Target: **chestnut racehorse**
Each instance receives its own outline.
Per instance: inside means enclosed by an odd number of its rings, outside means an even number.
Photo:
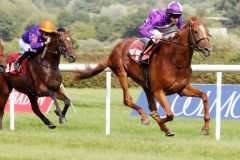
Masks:
[[[78,71],[74,80],[79,80],[91,77],[103,71],[108,67],[116,74],[119,79],[124,95],[124,104],[137,111],[141,116],[141,120],[143,124],[148,124],[148,118],[144,110],[134,103],[129,93],[127,78],[129,76],[143,88],[146,94],[152,118],[156,121],[166,136],[174,136],[174,133],[169,130],[165,124],[165,123],[174,119],[174,115],[166,98],[166,95],[170,95],[177,92],[181,96],[199,97],[203,100],[204,108],[204,124],[202,128],[203,135],[209,135],[209,122],[210,120],[207,94],[192,86],[189,81],[192,72],[191,63],[192,56],[194,51],[198,51],[202,52],[204,56],[209,56],[212,50],[209,40],[209,35],[208,30],[199,17],[192,17],[184,27],[176,33],[175,37],[168,39],[164,39],[159,43],[155,44],[155,48],[151,57],[150,58],[150,63],[148,67],[149,87],[146,84],[143,75],[143,70],[142,66],[135,62],[130,58],[128,49],[131,43],[137,39],[125,39],[116,45],[107,59],[100,63],[94,68],[88,67],[87,71]],[[160,103],[166,113],[166,117],[162,118],[159,116],[155,102],[155,98]]]
[[[70,63],[75,61],[76,59],[75,53],[73,48],[72,39],[69,34],[69,31],[63,31],[56,32],[52,35],[50,43],[46,46],[45,51],[38,51],[32,60],[28,60],[26,68],[27,73],[23,76],[21,76],[10,73],[5,72],[0,74],[0,129],[2,128],[2,120],[4,112],[5,105],[8,99],[9,95],[13,88],[27,95],[30,101],[32,108],[33,112],[50,128],[55,128],[56,126],[43,115],[40,110],[37,101],[38,97],[49,96],[53,99],[56,106],[56,113],[59,117],[60,124],[65,122],[65,115],[70,104],[70,100],[63,92],[60,87],[62,81],[62,77],[59,68],[60,58],[62,54]],[[57,102],[57,99],[63,100],[65,104],[63,111],[62,112]]]

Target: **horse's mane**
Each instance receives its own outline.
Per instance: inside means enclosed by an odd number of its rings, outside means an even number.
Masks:
[[[188,29],[189,25],[191,25],[195,23],[200,23],[203,21],[199,18],[201,17],[196,16],[192,16],[194,17],[189,18],[187,22],[183,27],[182,29],[178,30],[178,32],[172,37],[167,38],[166,40],[171,41],[179,37],[183,32],[184,31],[187,29]]]

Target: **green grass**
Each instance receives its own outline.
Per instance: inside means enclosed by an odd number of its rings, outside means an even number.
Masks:
[[[57,124],[57,128],[53,130],[47,128],[35,115],[27,113],[15,113],[15,131],[9,131],[9,114],[6,113],[4,119],[4,128],[0,133],[0,160],[43,160],[59,160],[63,159],[72,160],[131,160],[135,159],[140,160],[236,160],[240,158],[240,129],[238,121],[230,121],[226,120],[222,121],[222,128],[221,141],[215,141],[215,123],[213,119],[211,122],[210,136],[203,136],[200,131],[203,124],[203,119],[193,119],[175,118],[174,121],[167,123],[168,127],[176,134],[174,138],[165,137],[156,124],[150,117],[150,126],[145,126],[140,123],[140,117],[130,117],[131,110],[123,105],[122,92],[120,89],[111,89],[111,132],[110,136],[105,136],[105,101],[106,89],[67,89],[69,95],[77,111],[76,115],[70,107],[67,116],[68,122],[63,125],[58,124],[58,119],[53,112],[53,107],[47,116],[51,121]],[[140,92],[138,88],[130,89],[130,91],[135,102]]]

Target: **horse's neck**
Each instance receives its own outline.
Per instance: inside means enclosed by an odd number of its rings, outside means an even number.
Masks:
[[[37,59],[38,63],[44,67],[47,67],[51,69],[55,69],[59,67],[60,61],[60,54],[54,53],[52,53],[56,51],[55,50],[50,48],[48,48],[45,54],[43,54],[44,50],[40,55],[39,53],[36,57],[36,61]]]
[[[190,32],[188,28],[185,29],[180,31],[180,32],[178,36],[174,41],[180,44],[172,44],[171,50],[171,56],[172,60],[181,66],[186,66],[186,64],[191,64],[191,62],[193,51],[190,47],[186,46],[187,44],[188,46],[191,42],[190,41],[189,31]],[[185,44],[185,45],[181,45],[181,44]]]

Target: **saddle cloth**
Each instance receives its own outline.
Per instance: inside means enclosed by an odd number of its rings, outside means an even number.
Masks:
[[[9,73],[21,76],[21,75],[26,74],[26,65],[28,60],[27,58],[22,61],[21,65],[20,72],[17,72],[14,67],[14,62],[17,61],[21,54],[19,53],[13,53],[9,54],[9,55],[6,60],[7,63],[7,67],[5,71],[7,73]]]
[[[138,40],[133,41],[130,45],[129,48],[129,54],[132,59],[137,63],[140,63],[139,58],[139,57],[143,50],[144,44],[144,42],[143,42],[138,39]],[[145,60],[149,59],[151,55],[152,54],[148,54],[152,52],[148,52],[148,53],[143,55],[142,59]]]

